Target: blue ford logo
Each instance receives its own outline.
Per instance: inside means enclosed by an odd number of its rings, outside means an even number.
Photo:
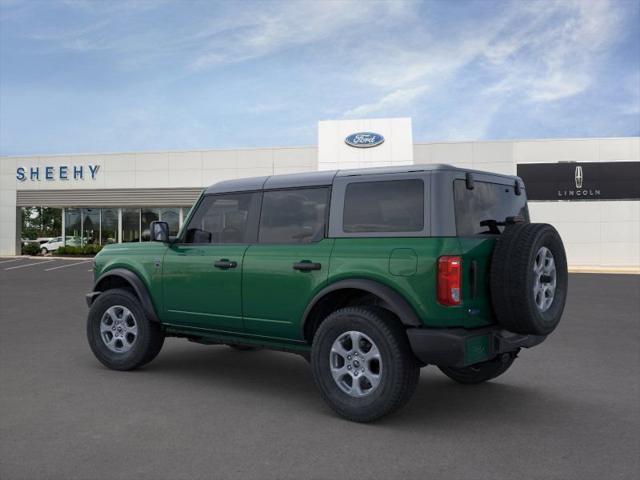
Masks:
[[[371,132],[359,132],[350,135],[345,138],[345,143],[353,147],[360,148],[368,148],[378,146],[384,142],[384,137],[379,134]]]

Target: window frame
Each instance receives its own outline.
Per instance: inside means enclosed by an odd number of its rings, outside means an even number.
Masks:
[[[257,243],[259,223],[262,206],[262,190],[243,190],[241,191],[220,192],[208,194],[203,193],[190,210],[188,216],[184,220],[177,237],[173,244],[184,246],[196,246],[201,247],[212,246],[241,245],[252,245]],[[247,219],[247,223],[252,222],[254,228],[252,241],[245,242],[223,243],[188,243],[184,241],[187,233],[190,222],[203,203],[210,197],[219,197],[237,195],[247,195],[245,194],[256,195],[254,207],[256,211],[253,215],[249,214]],[[247,228],[252,228],[249,224]]]
[[[327,238],[328,238],[329,222],[329,213],[331,209],[332,197],[332,186],[328,185],[312,185],[308,186],[299,186],[278,188],[266,189],[261,191],[260,200],[260,214],[258,219],[257,238],[256,244],[261,245],[291,245],[302,246],[317,243]],[[327,201],[324,216],[324,225],[322,230],[323,234],[321,238],[315,238],[308,242],[268,242],[260,241],[260,231],[264,202],[264,194],[272,192],[288,191],[311,190],[314,189],[323,189],[327,191]]]
[[[401,173],[368,174],[364,175],[337,177],[334,180],[330,211],[328,237],[333,238],[378,238],[401,237],[421,237],[430,236],[431,232],[430,212],[431,208],[430,201],[430,172],[405,172]],[[344,213],[346,189],[351,183],[366,183],[392,181],[400,181],[402,180],[421,180],[423,184],[423,200],[424,204],[423,213],[423,230],[415,231],[364,232],[344,232]]]

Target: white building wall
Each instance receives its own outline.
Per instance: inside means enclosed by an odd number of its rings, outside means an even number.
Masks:
[[[18,218],[17,214],[16,201],[15,166],[13,159],[6,158],[0,158],[0,255],[13,255],[17,250],[17,238],[16,229]]]
[[[318,170],[331,170],[413,164],[413,146],[411,118],[387,118],[385,119],[375,119],[320,121],[318,127]],[[374,132],[383,136],[386,140],[381,144],[372,148],[355,148],[345,144],[345,137],[357,132]]]

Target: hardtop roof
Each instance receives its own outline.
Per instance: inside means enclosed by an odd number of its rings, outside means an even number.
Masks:
[[[210,186],[205,190],[205,194],[245,191],[251,191],[265,189],[275,189],[301,187],[330,186],[336,177],[344,177],[370,175],[379,175],[435,171],[456,171],[477,173],[515,179],[519,177],[459,167],[446,164],[414,164],[408,165],[322,171],[315,171],[300,173],[253,177],[221,181]]]

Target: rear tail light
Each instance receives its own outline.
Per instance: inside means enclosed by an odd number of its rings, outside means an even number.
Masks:
[[[441,256],[438,260],[437,294],[438,302],[443,305],[450,306],[460,305],[461,301],[461,267],[462,259],[458,256]]]

